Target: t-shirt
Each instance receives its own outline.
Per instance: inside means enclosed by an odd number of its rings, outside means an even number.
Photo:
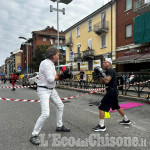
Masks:
[[[84,72],[80,72],[79,75],[80,73],[80,79],[84,80],[83,79],[84,77]]]
[[[129,79],[131,82],[134,78],[134,75],[131,75]]]
[[[117,79],[115,71],[111,68],[107,70],[106,71],[106,76],[111,76],[112,78],[108,84],[104,84],[106,85],[106,88],[107,92],[111,92],[111,94],[117,94],[118,93],[117,90]]]

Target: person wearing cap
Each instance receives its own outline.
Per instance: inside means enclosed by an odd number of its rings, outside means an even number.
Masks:
[[[40,99],[41,109],[41,114],[36,123],[33,130],[32,135],[30,139],[30,142],[35,145],[39,145],[40,143],[40,139],[39,141],[38,136],[41,130],[44,123],[49,116],[50,112],[49,101],[49,99],[55,104],[56,108],[56,131],[59,132],[70,132],[70,129],[65,127],[63,124],[62,119],[64,107],[64,105],[57,92],[55,89],[57,79],[58,80],[62,80],[70,77],[69,70],[70,69],[64,68],[63,67],[62,74],[56,75],[56,72],[54,63],[58,61],[59,55],[59,51],[57,48],[53,47],[49,47],[46,52],[46,59],[44,60],[40,63],[39,72],[39,79],[37,85],[37,95],[38,95]]]
[[[99,108],[99,124],[94,128],[92,129],[95,131],[106,131],[106,128],[104,124],[104,118],[105,112],[109,112],[110,108],[112,108],[112,110],[116,110],[120,113],[123,118],[123,120],[118,123],[123,124],[127,124],[127,125],[131,124],[130,120],[127,117],[124,112],[120,107],[118,103],[118,96],[117,83],[117,79],[116,74],[112,67],[112,62],[111,58],[105,58],[103,61],[103,68],[98,67],[94,68],[94,71],[97,76],[100,80],[100,83],[104,83],[106,88],[106,93],[104,97],[102,99],[98,108]],[[105,70],[106,71],[104,74],[103,69]]]

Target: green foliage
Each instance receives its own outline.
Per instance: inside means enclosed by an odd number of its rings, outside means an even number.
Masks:
[[[38,45],[35,50],[35,56],[33,57],[32,62],[30,65],[30,67],[34,69],[38,69],[41,62],[42,61],[45,59],[46,50],[47,50],[49,46],[47,45]]]

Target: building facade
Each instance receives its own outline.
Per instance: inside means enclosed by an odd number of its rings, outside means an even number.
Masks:
[[[28,39],[25,43],[21,44],[20,50],[21,48],[22,52],[21,59],[22,57],[21,66],[22,72],[25,73],[27,72],[27,62],[28,64],[28,71],[29,73],[33,72],[31,67],[30,66],[30,65],[32,61],[33,55],[33,39],[32,38]]]
[[[9,59],[11,58],[7,57],[5,61],[5,73],[8,78],[9,76]]]
[[[12,73],[20,74],[21,70],[21,58],[22,50],[16,50],[16,51],[9,53],[11,54],[9,60],[9,75]]]
[[[35,70],[35,68],[31,68],[30,65],[34,56],[35,56],[36,47],[39,45],[40,45],[57,46],[58,42],[57,35],[57,30],[52,27],[47,26],[45,29],[37,31],[33,31],[32,34],[32,38],[31,38],[25,42],[25,43],[21,45],[20,49],[23,50],[22,57],[22,65],[21,63],[22,68],[22,72],[25,73],[27,72],[27,62],[28,64],[28,73],[31,73],[39,70]],[[61,31],[60,33],[59,31],[59,41],[60,59],[60,64],[63,63],[65,63],[65,48],[66,50],[65,43],[65,33]],[[28,53],[28,57],[27,59],[27,55]]]
[[[150,5],[150,0],[116,0],[116,60],[115,62],[117,67],[116,67],[118,72],[132,72],[145,71],[150,68],[150,63],[149,65],[150,59],[150,35],[149,37],[150,31],[150,8],[149,3]]]
[[[115,39],[116,35],[115,36],[116,20],[116,11],[115,13],[116,8],[115,1],[111,1],[105,5],[86,17],[81,20],[66,30],[65,29],[66,36],[65,34],[66,40],[66,47],[67,45],[66,52],[66,63],[72,63],[73,69],[73,73],[75,74],[79,72],[79,70],[84,70],[87,74],[91,74],[96,66],[101,66],[103,58],[108,57],[112,57],[113,60],[115,60],[115,47],[116,43]],[[71,58],[74,53],[74,60]]]

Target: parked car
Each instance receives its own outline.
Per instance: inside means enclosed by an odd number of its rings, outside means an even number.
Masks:
[[[29,81],[30,85],[37,85],[37,83],[39,76],[39,72],[35,72],[33,73],[31,78],[29,78]]]
[[[30,77],[31,79],[32,75],[33,74],[28,74],[24,75],[24,76],[22,80],[22,84],[23,86],[27,86],[30,85],[29,80]]]

